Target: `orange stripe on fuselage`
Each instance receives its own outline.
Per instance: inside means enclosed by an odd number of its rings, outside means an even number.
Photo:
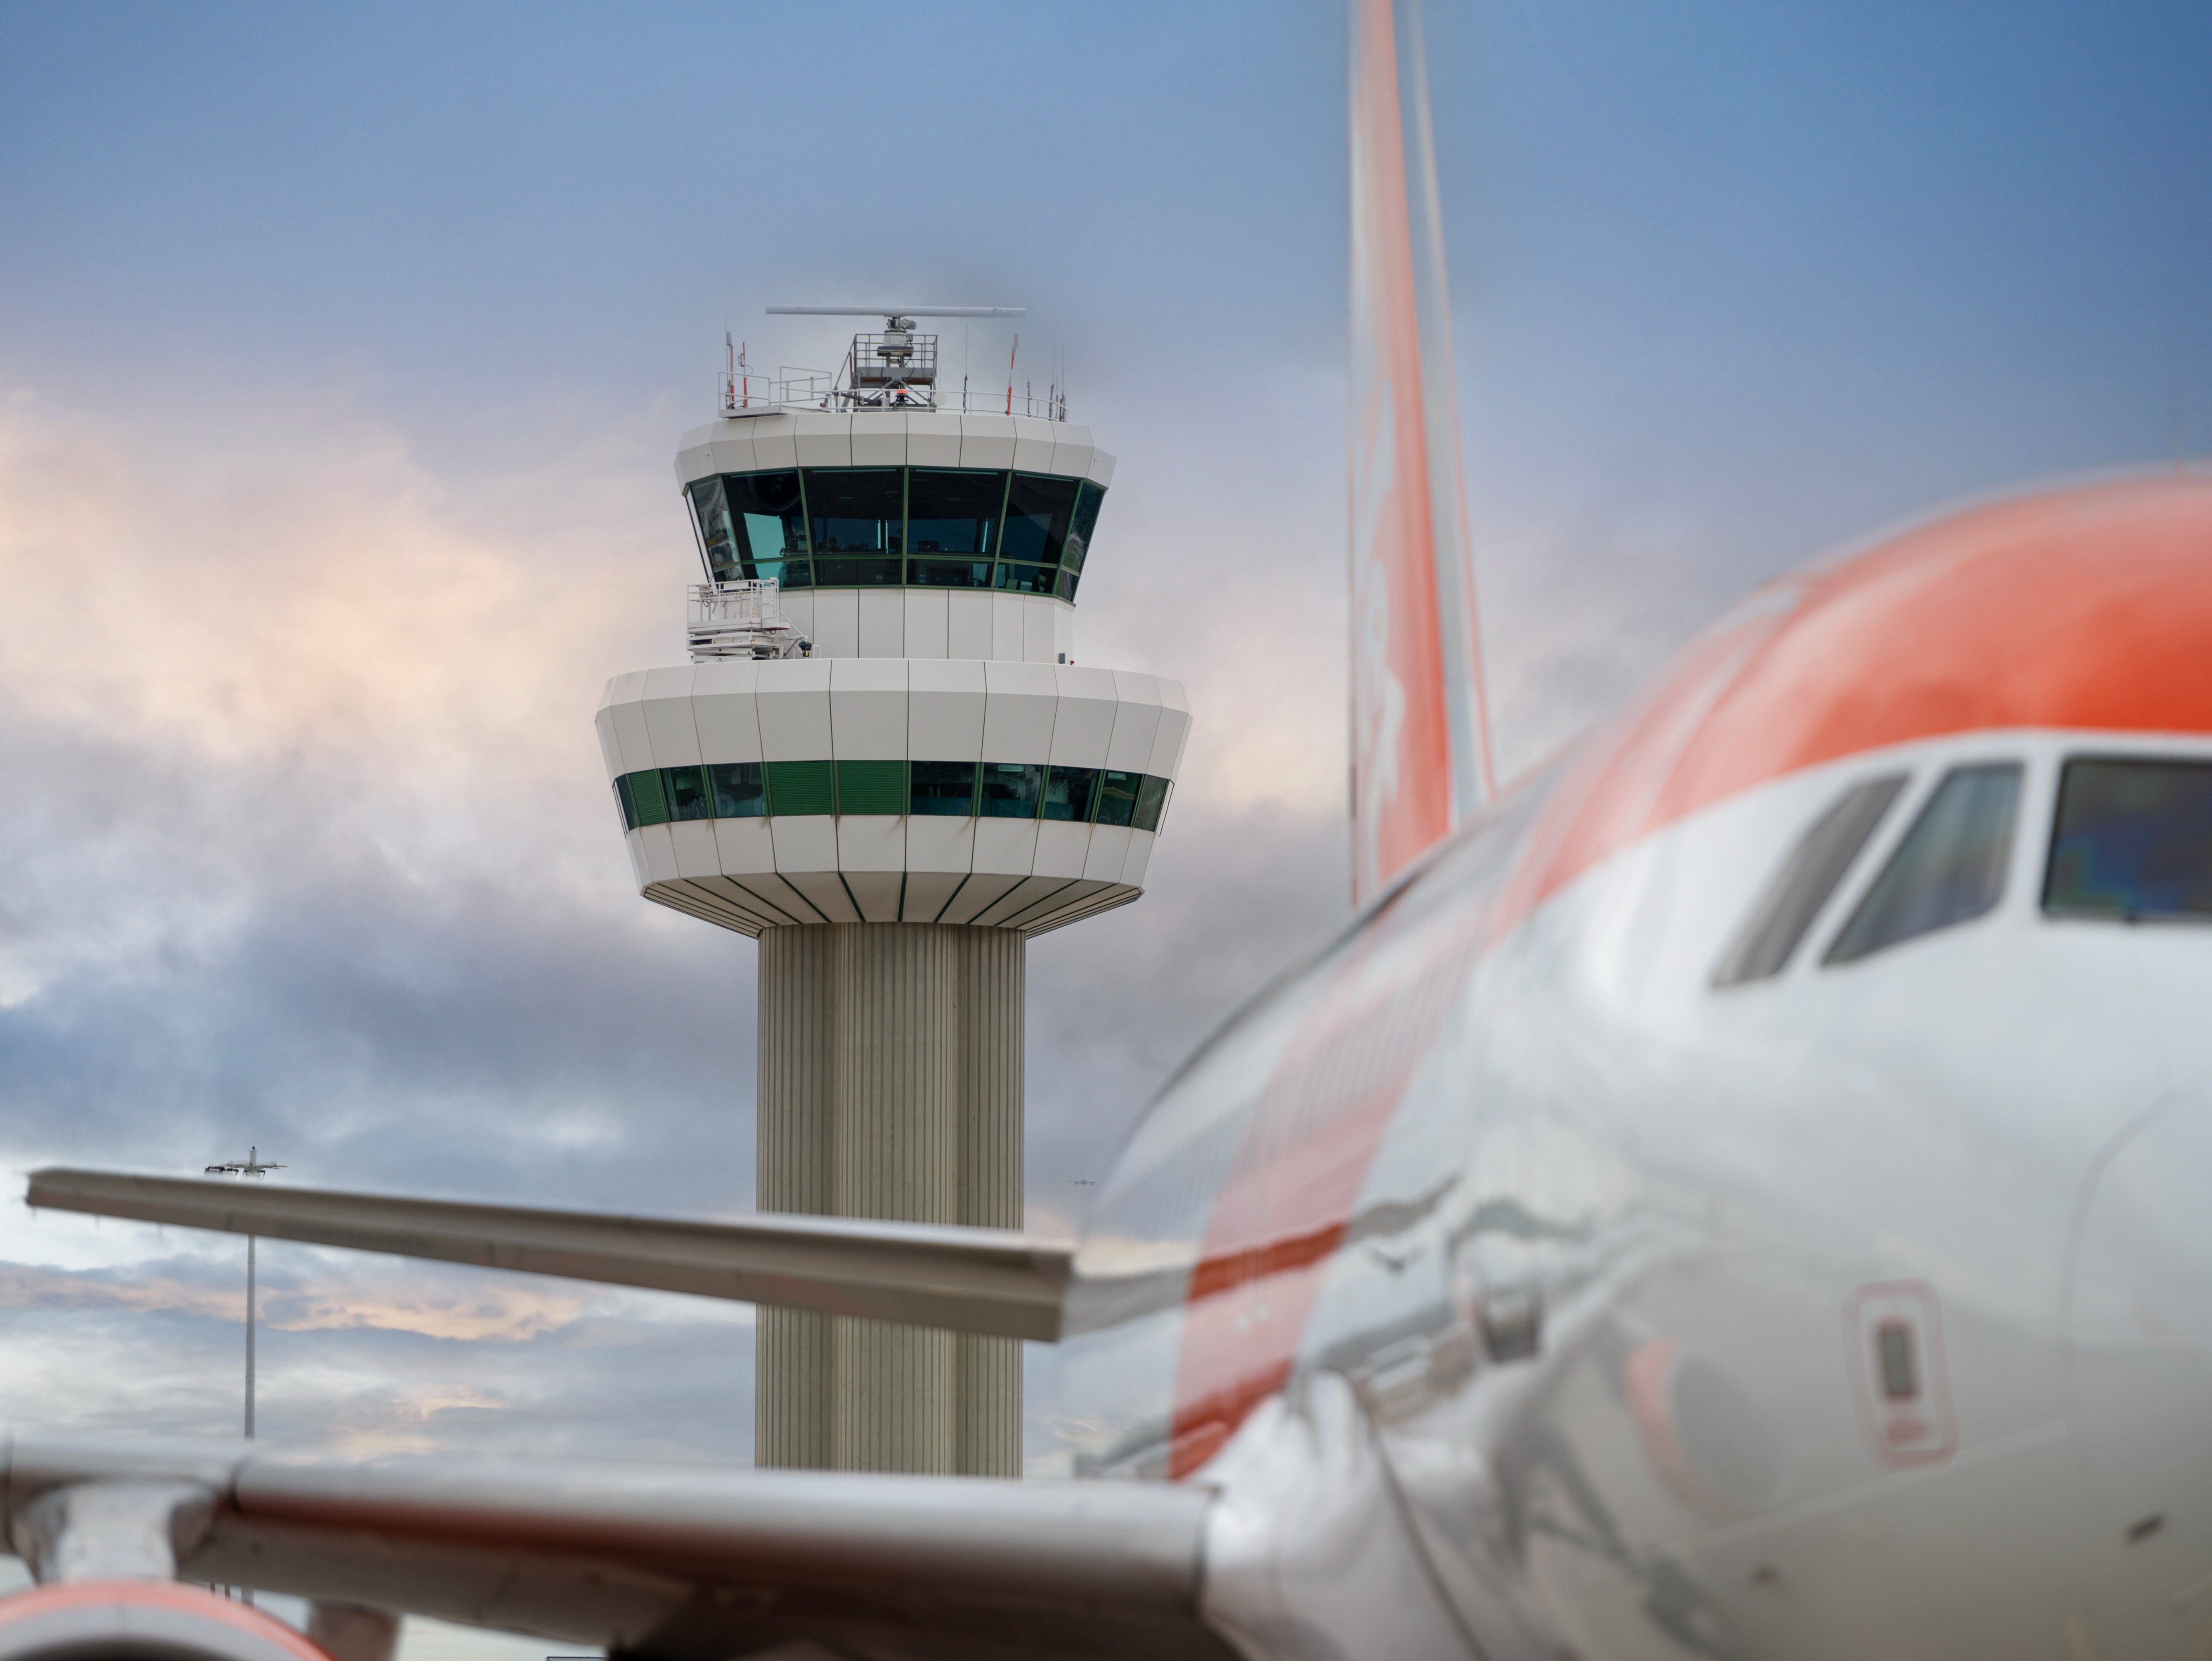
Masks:
[[[1723,799],[1792,772],[1872,749],[1963,732],[2008,727],[2212,733],[2212,482],[2159,479],[2035,496],[1970,511],[1768,589],[1715,624],[1623,717],[1583,745],[1552,790],[1517,865],[1495,901],[1441,932],[1417,965],[1370,988],[1371,927],[1326,970],[1338,991],[1323,998],[1255,1103],[1215,1203],[1192,1282],[1177,1368],[1173,1472],[1196,1469],[1291,1372],[1326,1274],[1406,1089],[1440,1034],[1476,960],[1550,896],[1613,853]]]
[[[1849,560],[1788,580],[1718,624],[1611,735],[1587,746],[1553,807],[1559,815],[1527,888],[1534,904],[1637,840],[1734,794],[1798,770],[1870,750],[1966,731],[2022,727],[2173,733],[2212,733],[2212,481],[2141,480],[2013,500],[1942,520]],[[1678,729],[1674,718],[1698,705],[1695,721]]]

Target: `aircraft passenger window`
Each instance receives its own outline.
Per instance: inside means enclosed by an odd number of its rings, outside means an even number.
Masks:
[[[1846,790],[1802,834],[1747,917],[1737,936],[1713,973],[1712,984],[1717,989],[1780,975],[1822,909],[1883,819],[1907,781],[1907,774],[1898,773],[1861,782]]]
[[[2001,898],[2021,788],[2021,768],[2014,763],[1960,767],[1947,774],[1824,957],[1828,965],[1856,961],[1895,944],[1978,917],[1993,909]]]
[[[2122,920],[2212,916],[2212,764],[2149,758],[2070,759],[2063,770],[2042,904],[2051,914]]]

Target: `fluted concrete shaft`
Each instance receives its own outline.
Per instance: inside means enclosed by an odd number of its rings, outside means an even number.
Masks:
[[[1013,1228],[1023,1225],[1023,1050],[1025,940],[1009,930],[914,924],[853,924],[771,928],[761,937],[758,1120],[759,1201],[761,1209]],[[1012,1475],[1020,1473],[1020,1348],[1017,1342],[762,1307],[758,1318],[756,1453],[760,1465]]]

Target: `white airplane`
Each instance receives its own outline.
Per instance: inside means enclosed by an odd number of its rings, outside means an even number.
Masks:
[[[8,1538],[43,1584],[0,1603],[0,1660],[82,1655],[374,1661],[406,1609],[646,1657],[1418,1658],[2100,1661],[2212,1655],[2212,483],[2147,477],[2014,497],[1920,525],[1766,587],[1717,623],[1625,714],[1490,801],[1415,33],[1386,0],[1355,0],[1354,105],[1357,922],[1237,1016],[1172,1079],[1104,1176],[1081,1241],[795,1217],[717,1226],[64,1171],[33,1177],[33,1203],[1059,1342],[1071,1414],[1090,1428],[1075,1481],[1022,1482],[420,1457],[15,1436],[0,1477]],[[252,1586],[315,1599],[311,1640],[181,1580]]]

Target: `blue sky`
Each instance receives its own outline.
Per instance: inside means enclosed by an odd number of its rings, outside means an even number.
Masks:
[[[671,660],[691,551],[667,471],[678,433],[708,416],[726,319],[763,363],[834,362],[837,328],[764,316],[764,304],[869,299],[1020,305],[1024,376],[1065,354],[1073,407],[1122,459],[1079,622],[1083,659],[1182,678],[1198,718],[1185,782],[1144,904],[1037,942],[1030,961],[1031,1216],[1065,1227],[1132,1112],[1209,1025],[1342,916],[1343,27],[1334,5],[94,8],[16,3],[0,22],[0,1167],[59,1160],[185,1170],[258,1141],[311,1181],[708,1214],[750,1202],[751,947],[630,893],[589,723],[608,674]],[[1688,0],[1431,0],[1428,20],[1479,569],[1503,753],[1525,766],[1625,697],[1698,623],[1760,577],[1942,501],[2063,473],[2172,460],[2212,443],[2212,11],[2179,5]],[[271,1249],[270,1433],[744,1457],[750,1364],[744,1312]],[[231,1244],[52,1218],[0,1221],[0,1420],[218,1431],[229,1423]],[[994,376],[1012,330],[979,327],[945,348]],[[1037,1362],[1032,1447],[1052,1446],[1050,1363]]]

